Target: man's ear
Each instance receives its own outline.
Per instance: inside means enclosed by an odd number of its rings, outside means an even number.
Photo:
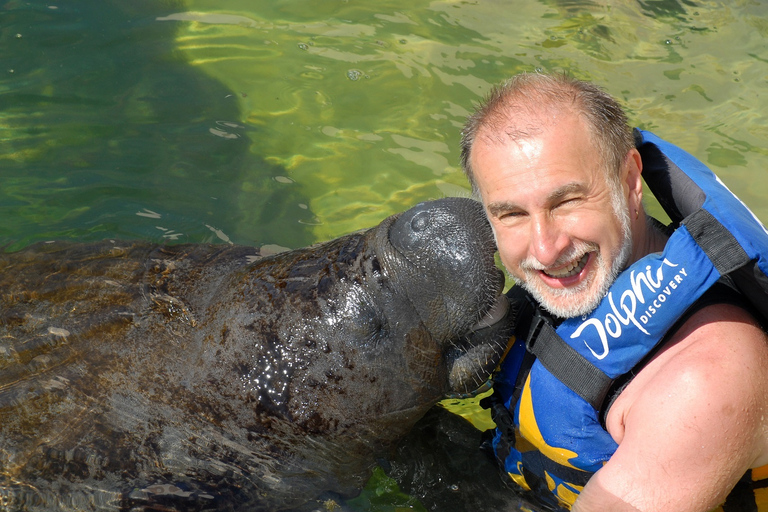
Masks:
[[[628,200],[630,208],[636,208],[642,203],[643,191],[642,169],[643,167],[641,155],[637,149],[633,148],[627,153],[624,164],[625,180],[625,184],[628,188]]]

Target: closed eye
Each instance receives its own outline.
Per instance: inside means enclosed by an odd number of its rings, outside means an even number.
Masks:
[[[575,182],[566,185],[554,191],[548,198],[549,205],[552,205],[552,210],[563,206],[571,206],[578,204],[584,200],[587,187],[581,183]]]
[[[500,202],[498,203],[492,203],[487,206],[489,215],[493,219],[495,219],[500,222],[508,222],[527,214],[515,205],[505,202]]]
[[[498,221],[503,224],[508,224],[512,222],[516,221],[523,217],[527,215],[524,211],[507,211],[505,212],[501,212],[495,216]]]
[[[560,208],[569,208],[577,206],[584,201],[584,196],[574,196],[572,197],[568,197],[561,200],[554,205],[553,210]]]

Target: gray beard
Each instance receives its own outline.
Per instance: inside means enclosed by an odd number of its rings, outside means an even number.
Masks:
[[[632,251],[632,241],[629,210],[626,200],[619,190],[615,189],[611,191],[613,212],[621,226],[622,236],[622,244],[613,256],[613,264],[608,268],[602,255],[596,251],[596,271],[592,279],[571,288],[553,289],[548,287],[535,277],[515,276],[518,283],[547,311],[552,315],[559,318],[568,318],[586,315],[595,309],[606,295],[619,273],[626,267]],[[594,280],[598,280],[598,287],[589,295],[583,295]]]

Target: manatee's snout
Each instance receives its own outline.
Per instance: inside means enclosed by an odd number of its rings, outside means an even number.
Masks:
[[[464,331],[481,319],[490,308],[496,303],[504,284],[504,274],[496,267],[494,259],[495,243],[491,229],[481,204],[473,199],[452,197],[418,204],[400,215],[392,224],[389,230],[389,242],[398,254],[400,271],[409,271],[412,275],[409,294],[413,303],[428,306],[425,319],[436,316],[439,322],[450,321],[456,331]]]
[[[470,393],[485,382],[501,358],[511,331],[508,301],[501,293],[504,285],[504,274],[494,265],[495,242],[482,205],[477,201],[467,198],[446,198],[419,204],[399,216],[389,227],[389,242],[398,255],[400,271],[409,273],[407,294],[411,303],[436,342],[443,347],[451,391],[460,394]]]
[[[472,267],[478,257],[493,255],[495,245],[491,229],[485,218],[482,206],[479,202],[466,198],[458,198],[452,197],[418,204],[400,215],[390,229],[390,241],[394,247],[414,264],[433,264],[435,257],[442,264],[450,264],[453,269],[460,271],[463,266]]]
[[[493,234],[481,204],[473,199],[456,197],[449,197],[419,204],[399,216],[392,224],[389,230],[389,241],[401,260],[400,268],[410,265],[412,274],[411,284],[419,283],[423,288],[412,288],[410,294],[414,302],[431,304],[433,308],[440,309],[434,298],[440,298],[449,318],[463,318],[468,322],[462,329],[474,324],[482,315],[472,319],[467,319],[467,312],[480,308],[483,314],[495,303],[504,285],[504,275],[496,266],[493,256],[496,250]]]
[[[405,259],[444,286],[462,286],[466,292],[471,293],[481,284],[476,279],[495,281],[484,285],[493,289],[503,286],[503,274],[495,269],[494,259],[495,243],[491,229],[481,204],[473,199],[452,197],[419,204],[402,214],[392,225],[389,234],[391,244]],[[452,277],[452,283],[440,281]]]

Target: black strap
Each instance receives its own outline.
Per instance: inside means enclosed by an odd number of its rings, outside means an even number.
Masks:
[[[538,315],[532,328],[538,331],[531,334],[526,340],[526,348],[537,357],[548,371],[597,410],[601,408],[613,380],[585,358],[559,336],[550,322]]]
[[[525,340],[527,350],[536,357],[549,372],[591,405],[597,410],[601,408],[613,380],[585,358],[563,340],[557,333],[552,319],[542,311],[532,298],[527,296],[528,304],[521,308],[516,331],[521,338]]]
[[[750,258],[730,231],[729,231],[707,210],[699,209],[682,221],[696,242],[707,255],[721,275],[728,274],[750,262]]]

